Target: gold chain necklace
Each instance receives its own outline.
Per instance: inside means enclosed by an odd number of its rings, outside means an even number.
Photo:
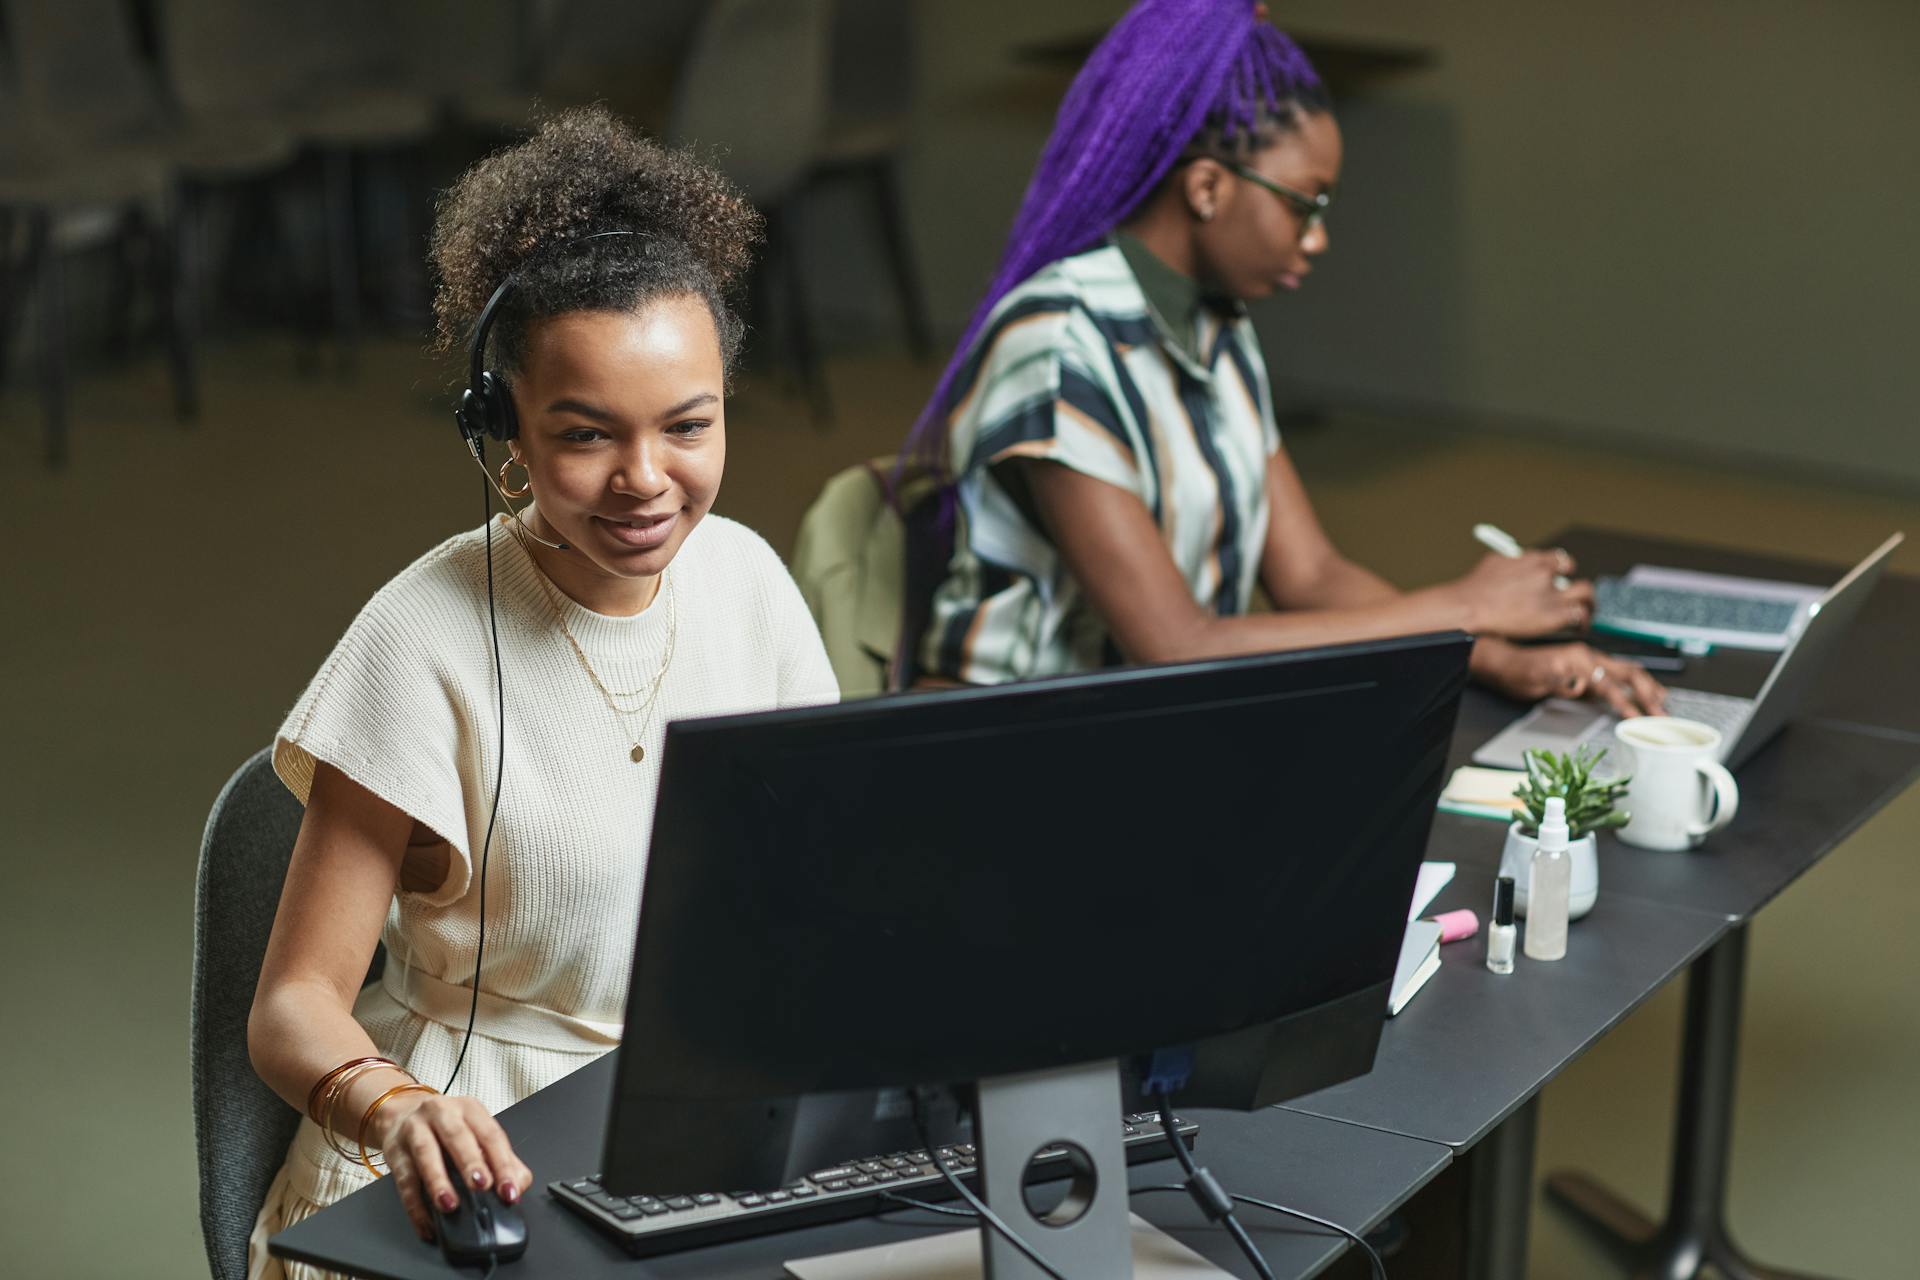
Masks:
[[[636,764],[645,760],[644,738],[651,721],[651,713],[674,655],[677,642],[677,593],[669,570],[662,570],[660,591],[665,594],[668,617],[668,634],[666,648],[659,668],[643,688],[624,692],[611,689],[595,669],[567,623],[564,611],[536,562],[532,562],[535,578],[576,658],[600,694],[609,710],[622,719],[636,715],[643,717],[637,732],[630,737],[629,759]],[[623,707],[620,703],[638,697],[645,698],[638,707]]]

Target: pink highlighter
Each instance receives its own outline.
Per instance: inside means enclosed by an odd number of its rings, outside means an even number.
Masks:
[[[1478,932],[1479,924],[1478,918],[1472,910],[1462,908],[1431,917],[1432,921],[1441,926],[1440,942],[1444,944],[1472,937]]]

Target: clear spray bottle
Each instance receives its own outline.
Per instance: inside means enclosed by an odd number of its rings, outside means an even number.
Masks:
[[[1569,852],[1569,829],[1565,819],[1565,800],[1559,797],[1547,798],[1529,874],[1529,900],[1523,950],[1530,959],[1557,960],[1565,956],[1567,942],[1571,865]]]

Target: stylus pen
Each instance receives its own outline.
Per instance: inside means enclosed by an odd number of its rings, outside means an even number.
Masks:
[[[1523,554],[1523,548],[1511,535],[1493,524],[1483,522],[1475,525],[1472,531],[1474,538],[1496,553],[1511,558],[1520,558]],[[1569,579],[1562,575],[1555,575],[1553,582],[1556,589],[1565,590],[1569,584]]]
[[[1687,663],[1685,657],[1624,653],[1609,653],[1608,656],[1621,660],[1635,662],[1649,672],[1680,673],[1686,671]]]

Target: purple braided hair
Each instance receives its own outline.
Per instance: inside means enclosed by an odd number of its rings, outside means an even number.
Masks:
[[[1319,112],[1331,107],[1324,86],[1299,46],[1265,20],[1265,7],[1246,0],[1141,0],[1126,13],[1094,50],[1070,87],[1014,221],[1000,265],[910,434],[902,456],[946,473],[945,414],[954,383],[993,308],[1009,291],[1045,265],[1091,247],[1137,209],[1203,129],[1217,135],[1223,146],[1248,145],[1266,125],[1291,119],[1290,106]]]

